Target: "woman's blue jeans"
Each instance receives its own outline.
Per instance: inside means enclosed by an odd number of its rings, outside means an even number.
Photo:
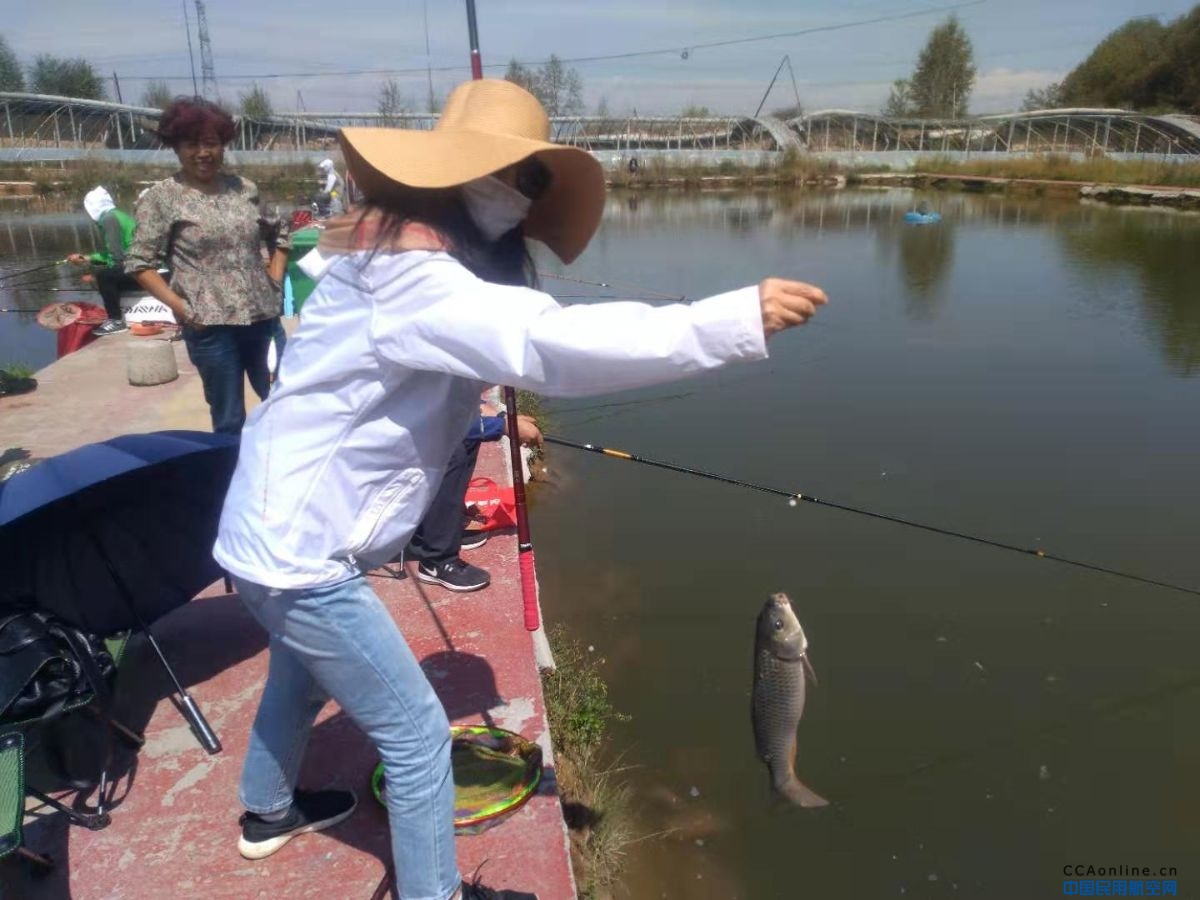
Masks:
[[[278,317],[246,325],[213,325],[202,328],[184,327],[183,334],[189,357],[200,373],[205,399],[209,406],[214,432],[239,435],[246,419],[243,379],[248,377],[252,388],[261,400],[266,398],[271,383],[267,357],[269,343],[281,332]]]
[[[399,896],[405,900],[447,900],[459,886],[453,831],[454,790],[451,772],[449,723],[443,707],[392,618],[363,576],[336,585],[304,590],[276,590],[234,578],[243,602],[269,633],[269,671],[249,743],[240,786],[240,798],[246,809],[263,815],[289,806],[314,719],[331,696],[370,738],[384,763],[390,830]],[[344,778],[365,783],[367,772],[344,773]]]

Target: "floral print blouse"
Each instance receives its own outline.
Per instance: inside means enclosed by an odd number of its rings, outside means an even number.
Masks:
[[[258,190],[253,182],[235,175],[220,175],[220,191],[210,195],[185,185],[178,174],[152,185],[136,205],[137,232],[125,258],[125,270],[131,273],[149,269],[170,268],[170,287],[186,302],[195,321],[202,325],[246,325],[281,315],[282,300],[280,289],[269,277],[262,249],[291,248],[287,224],[276,217],[268,217],[260,210]]]

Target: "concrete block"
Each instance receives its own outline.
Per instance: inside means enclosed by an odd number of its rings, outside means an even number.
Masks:
[[[170,342],[161,340],[140,340],[129,343],[127,350],[127,371],[129,383],[136,386],[151,386],[171,382],[178,378],[178,367],[173,346]]]

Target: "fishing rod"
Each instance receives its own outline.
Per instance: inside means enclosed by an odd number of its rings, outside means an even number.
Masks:
[[[0,290],[14,290],[54,285],[59,283],[59,275],[52,273],[47,274],[24,281],[20,281],[16,283],[5,282],[0,284]]]
[[[786,498],[790,506],[797,506],[801,501],[893,523],[1055,562],[1148,585],[1165,588],[1200,597],[1200,590],[1052,554],[1040,548],[1027,548],[967,533],[835,502],[809,495],[775,488],[722,475],[636,455],[622,450],[581,443],[544,433],[545,442],[625,460],[724,483]]]
[[[688,300],[687,296],[666,293],[629,284],[621,284],[613,282],[593,281],[555,273],[537,271],[539,277],[610,289],[634,291],[654,298],[676,302],[684,302]]]
[[[13,272],[0,273],[0,281],[5,281],[17,277],[53,268],[66,262],[66,259],[60,259],[53,262]]]
[[[518,558],[523,604],[524,625],[529,632],[537,631],[540,625],[534,557],[529,525],[519,436],[517,395],[513,386],[504,386],[502,390],[505,409],[514,495],[518,543]],[[480,80],[483,76],[475,4],[475,0],[466,0],[472,80]]]
[[[19,290],[31,292],[74,293],[96,294],[95,288],[62,288],[37,285],[28,285],[8,286],[0,285],[0,289],[12,291]]]

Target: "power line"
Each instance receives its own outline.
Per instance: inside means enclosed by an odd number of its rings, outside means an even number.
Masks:
[[[756,36],[674,46],[665,48],[566,58],[560,58],[560,62],[567,64],[588,63],[667,55],[675,55],[685,60],[695,51],[823,33],[938,14],[980,5],[989,0],[969,0],[963,2],[834,24]],[[341,77],[367,75],[418,75],[430,72],[445,72],[462,71],[468,67],[460,65],[430,67],[343,70],[338,71],[265,73],[255,75],[223,76],[223,80],[302,78],[337,76]],[[185,76],[144,75],[140,76],[126,76],[127,80],[187,80]],[[516,61],[523,66],[544,66],[549,60]],[[485,65],[484,69],[507,69],[507,63]]]

